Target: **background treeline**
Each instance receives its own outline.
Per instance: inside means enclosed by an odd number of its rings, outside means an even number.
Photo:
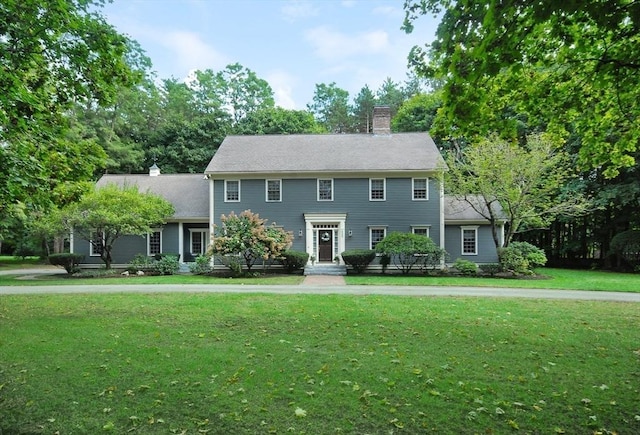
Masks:
[[[417,17],[434,12],[442,17],[434,43],[411,51],[406,80],[400,84],[388,79],[376,90],[364,83],[357,95],[350,95],[336,83],[316,84],[314,95],[305,110],[286,110],[275,105],[272,87],[244,65],[232,64],[219,71],[197,71],[185,80],[155,77],[151,63],[138,43],[116,32],[96,10],[96,2],[81,0],[46,2],[35,0],[5,0],[0,11],[0,179],[0,252],[23,254],[44,252],[31,224],[43,214],[76,201],[102,173],[144,173],[155,161],[165,173],[201,173],[227,134],[369,133],[374,105],[391,106],[393,132],[429,131],[446,156],[463,156],[466,148],[493,134],[527,149],[527,137],[542,133],[555,137],[571,162],[571,173],[554,194],[559,198],[581,197],[590,200],[589,212],[578,215],[559,213],[537,225],[524,225],[513,238],[531,242],[547,251],[549,265],[631,267],[610,245],[615,235],[640,229],[640,172],[638,167],[640,128],[640,64],[640,1],[523,3],[516,0],[503,1],[498,12],[494,3],[473,1],[441,2],[433,0],[406,1],[404,30],[410,32]]]

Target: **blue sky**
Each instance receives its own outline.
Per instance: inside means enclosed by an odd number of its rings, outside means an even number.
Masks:
[[[274,92],[277,105],[289,109],[304,109],[312,100],[316,84],[335,82],[337,86],[348,91],[352,99],[366,83],[375,92],[387,77],[400,84],[407,78],[407,56],[411,47],[431,42],[438,22],[430,17],[423,17],[417,22],[414,32],[408,35],[400,29],[404,17],[403,0],[114,0],[103,8],[103,13],[110,24],[139,42],[150,58],[159,78],[185,79],[191,71],[209,69],[217,72],[236,62],[251,70],[270,84]]]

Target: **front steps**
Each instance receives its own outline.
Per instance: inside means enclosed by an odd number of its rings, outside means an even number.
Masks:
[[[313,265],[307,264],[304,270],[304,275],[322,275],[343,276],[347,274],[347,269],[346,265],[342,265],[333,263],[317,263]]]

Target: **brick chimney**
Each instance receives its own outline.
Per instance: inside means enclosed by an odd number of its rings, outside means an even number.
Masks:
[[[391,119],[390,106],[375,106],[373,112],[373,135],[391,135],[390,125]]]

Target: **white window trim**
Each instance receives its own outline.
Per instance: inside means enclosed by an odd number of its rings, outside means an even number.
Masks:
[[[411,228],[412,233],[415,234],[417,229],[426,229],[426,236],[429,237],[430,237],[430,225],[412,225]]]
[[[375,249],[372,244],[373,244],[372,235],[373,230],[382,230],[384,234],[383,237],[383,240],[385,236],[386,238],[387,232],[387,227],[385,226],[370,226],[369,229],[369,249]]]
[[[160,232],[160,253],[164,252],[163,251],[163,236],[162,234],[163,232],[161,228],[155,228],[157,229],[152,229],[151,232],[147,233],[146,241],[147,249],[147,256],[157,255],[155,253],[153,254],[151,253],[150,244],[150,237],[152,233]]]
[[[100,257],[101,255],[100,253],[94,252],[94,247],[93,242],[92,244],[93,239],[89,241],[89,256],[92,257]],[[93,230],[91,233],[92,236],[98,232],[97,230]],[[103,242],[104,240],[104,233],[100,233],[102,234]]]
[[[428,201],[429,199],[429,178],[427,177],[415,177],[417,178],[412,178],[412,189],[411,193],[413,202],[414,201]],[[415,195],[415,184],[416,180],[424,180],[426,181],[426,185],[425,187],[426,191],[425,198],[416,198]]]
[[[236,180],[230,179],[232,180],[224,180],[224,202],[240,202],[241,200],[241,180]],[[228,199],[227,190],[227,186],[228,182],[237,182],[238,188],[238,199],[236,200],[230,200]]]
[[[210,243],[210,235],[208,230],[204,228],[189,228],[190,237],[189,240],[189,251],[191,255],[195,256],[200,255],[206,253]],[[202,239],[203,247],[203,253],[195,253],[193,250],[193,233],[203,233],[203,241]]]
[[[332,178],[318,178],[317,181],[317,201],[322,202],[332,202],[334,199],[334,179]],[[320,181],[330,181],[331,185],[331,199],[321,199],[320,196]]]
[[[478,230],[479,226],[461,226],[461,255],[471,256],[474,255],[478,255]],[[474,231],[474,236],[475,244],[473,253],[464,251],[464,231]]]
[[[282,200],[282,180],[280,179],[265,179],[265,201],[268,202],[281,202]],[[277,199],[269,199],[269,192],[268,185],[269,187],[269,182],[275,182],[273,181],[278,182],[278,187],[279,198]]]
[[[386,178],[370,178],[369,181],[369,200],[372,201],[386,201],[386,190],[387,192],[386,185]],[[375,180],[382,180],[383,184],[383,198],[381,199],[378,198],[374,199],[372,197],[372,182]]]

